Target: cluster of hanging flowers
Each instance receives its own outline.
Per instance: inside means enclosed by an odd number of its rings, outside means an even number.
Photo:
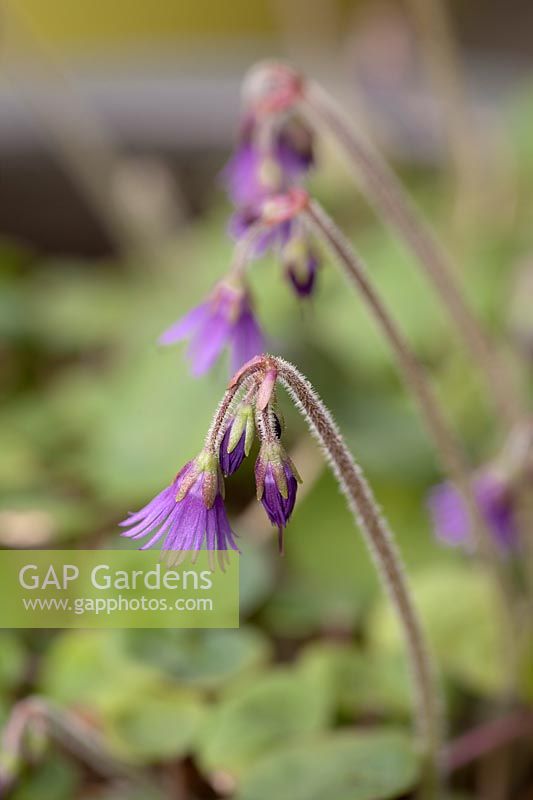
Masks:
[[[315,162],[312,130],[297,116],[297,105],[301,92],[300,80],[287,70],[273,66],[268,72],[268,80],[258,79],[256,74],[244,85],[242,119],[234,153],[220,176],[235,210],[230,220],[229,231],[236,244],[234,261],[227,276],[216,285],[205,301],[185,315],[160,336],[159,344],[170,345],[186,339],[190,342],[188,353],[193,374],[197,376],[207,372],[226,348],[230,351],[232,373],[254,356],[265,351],[265,341],[255,314],[253,300],[247,280],[247,270],[252,261],[271,249],[278,254],[285,280],[299,298],[309,298],[314,291],[320,262],[317,248],[304,223],[295,216],[273,225],[267,218],[271,201],[301,188]]]
[[[283,553],[283,533],[294,509],[299,475],[281,442],[282,427],[276,394],[277,371],[271,366],[253,373],[234,393],[228,407],[217,411],[202,451],[179,471],[172,482],[143,508],[119,524],[125,529],[123,535],[133,540],[144,540],[141,549],[147,549],[159,543],[162,551],[171,553],[171,563],[180,563],[191,550],[194,558],[201,550],[208,550],[211,565],[214,566],[214,552],[218,553],[219,564],[223,568],[227,560],[228,550],[239,550],[224,505],[226,477],[236,472],[250,453],[256,432],[261,443],[255,466],[257,497],[262,504],[270,521],[278,530],[279,550]],[[268,365],[268,357],[257,361]]]
[[[511,432],[502,450],[492,462],[483,466],[474,474],[472,483],[477,503],[488,532],[500,554],[509,556],[520,551],[522,546],[521,535],[522,515],[531,513],[525,504],[533,476],[533,421],[527,420]],[[470,551],[474,549],[474,540],[470,518],[463,499],[456,488],[449,481],[433,487],[428,498],[428,505],[437,538],[446,545],[463,548]]]
[[[234,209],[228,231],[235,241],[235,254],[227,275],[218,282],[204,300],[162,334],[158,342],[164,346],[188,339],[187,353],[193,375],[199,376],[211,369],[224,350],[229,350],[231,373],[236,373],[244,364],[267,350],[246,275],[253,262],[268,250],[275,251],[287,283],[299,298],[309,298],[315,290],[320,261],[309,223],[309,196],[303,187],[315,163],[315,135],[308,122],[298,112],[305,97],[304,81],[297,73],[281,64],[269,63],[253,69],[243,86],[242,117],[235,150],[221,176]],[[228,422],[217,452],[209,448],[179,472],[172,485],[124,524],[132,538],[142,538],[153,533],[145,548],[162,538],[164,549],[176,550],[199,549],[205,540],[209,549],[237,548],[223,505],[224,477],[233,473],[249,453],[258,412],[248,400]],[[516,550],[518,540],[517,504],[514,478],[506,471],[489,467],[473,475],[473,487],[479,509],[496,544],[502,552]],[[279,436],[267,437],[262,426],[263,436],[256,472],[258,495],[272,523],[282,532],[295,504],[297,474],[281,447]],[[433,488],[427,501],[437,539],[449,545],[473,549],[473,535],[469,515],[461,494],[452,483],[447,482]]]

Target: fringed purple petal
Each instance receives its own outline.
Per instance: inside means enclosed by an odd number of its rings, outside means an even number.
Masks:
[[[145,506],[138,511],[139,512],[132,513],[124,520],[119,523],[120,526],[125,527],[129,526],[145,519],[154,512],[156,512],[167,506],[169,501],[175,492],[176,480],[172,484],[167,487],[154,498]]]
[[[239,146],[221,174],[222,179],[226,186],[229,195],[233,203],[237,206],[245,206],[261,200],[265,193],[265,189],[258,178],[260,159],[258,151],[248,142]]]
[[[214,506],[208,510],[206,517],[206,549],[209,551],[213,551],[217,549],[217,522],[216,511],[213,513]]]
[[[137,523],[128,531],[124,531],[122,535],[137,539],[145,536],[149,537],[140,549],[145,551],[162,540],[162,551],[174,551],[180,561],[187,552],[198,552],[202,550],[205,542],[208,550],[227,550],[228,545],[233,549],[237,550],[226,514],[221,493],[216,494],[213,505],[208,509],[205,503],[203,490],[206,473],[202,471],[180,502],[175,499],[184,477],[195,462],[189,462],[178,474],[173,483],[162,492],[142,510],[131,516],[127,524],[131,524],[132,519]]]
[[[164,332],[158,339],[158,343],[162,345],[169,345],[188,337],[204,325],[210,317],[210,310],[209,303],[203,303],[194,308]]]
[[[202,524],[205,516],[205,506],[201,498],[198,494],[198,489],[202,484],[202,477],[193,486],[183,500],[180,501],[181,511],[180,517],[176,521],[165,540],[163,547],[164,550],[189,550],[193,541],[196,529],[199,524]]]
[[[188,351],[188,356],[191,362],[193,375],[198,376],[208,371],[214,364],[227,342],[231,332],[231,325],[229,319],[224,314],[219,312],[210,317],[204,326],[196,334],[192,341]]]
[[[226,512],[222,498],[219,494],[215,500],[215,502],[212,510],[216,516],[216,531],[217,549],[222,550],[228,549],[228,544],[231,549],[239,552]]]
[[[178,526],[182,511],[180,504],[176,503],[170,514],[161,526],[156,530],[155,527],[151,529],[156,531],[152,537],[145,543],[141,546],[140,550],[145,550],[149,549],[161,539],[167,537],[169,531]]]
[[[231,342],[232,347],[231,354],[231,369],[233,375],[246,363],[255,356],[260,355],[265,351],[265,342],[260,328],[251,310],[245,309],[236,323],[233,328]]]

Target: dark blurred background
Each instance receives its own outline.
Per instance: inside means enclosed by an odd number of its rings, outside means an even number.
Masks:
[[[103,254],[113,247],[109,234],[65,166],[66,153],[58,153],[62,115],[64,129],[73,126],[74,148],[101,148],[100,157],[112,159],[114,178],[129,193],[128,180],[151,178],[154,191],[178,193],[184,219],[204,211],[213,201],[213,179],[232,142],[239,102],[239,84],[244,70],[256,59],[276,55],[290,58],[346,95],[348,102],[364,104],[375,134],[385,140],[391,155],[405,161],[441,163],[445,156],[439,105],[433,95],[412,2],[352,2],[260,0],[254,3],[173,2],[97,4],[22,0],[5,4],[3,25],[4,67],[0,89],[2,176],[0,187],[0,225],[3,232],[35,245],[40,251]],[[527,0],[446,3],[470,98],[478,110],[500,108],[530,71],[533,54],[530,32],[533,22],[533,9]]]

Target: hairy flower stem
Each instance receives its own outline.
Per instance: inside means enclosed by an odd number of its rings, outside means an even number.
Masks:
[[[289,363],[280,358],[265,356],[252,361],[241,370],[227,393],[227,399],[220,406],[214,430],[223,426],[225,408],[229,407],[240,383],[248,377],[274,368],[277,372],[278,380],[284,385],[307,422],[311,431],[320,444],[346,498],[357,523],[362,532],[384,587],[390,598],[399,620],[411,669],[416,730],[424,753],[427,772],[426,786],[432,786],[433,797],[438,783],[438,763],[442,729],[442,710],[439,690],[423,633],[409,590],[404,569],[390,529],[382,516],[369,486],[346,445],[331,415],[308,381]]]
[[[453,268],[445,252],[436,240],[433,233],[412,203],[397,178],[382,158],[358,136],[350,122],[326,92],[315,83],[309,82],[304,86],[299,107],[312,124],[320,126],[330,131],[345,149],[352,165],[363,182],[368,197],[387,224],[396,230],[414,254],[433,285],[438,295],[448,311],[473,358],[484,375],[489,394],[502,418],[510,425],[516,423],[521,416],[522,404],[506,366],[498,356],[496,350],[467,304],[454,276]]]
[[[405,383],[417,402],[427,428],[444,469],[461,490],[472,516],[477,520],[479,512],[468,478],[468,468],[461,448],[438,404],[424,371],[396,323],[382,301],[368,277],[367,271],[360,257],[321,206],[312,200],[304,213],[312,229],[327,245],[348,278],[362,296],[390,346],[398,364]]]
[[[490,569],[498,589],[502,614],[503,630],[510,631],[506,647],[510,660],[514,661],[513,614],[510,588],[491,537],[478,506],[469,476],[469,468],[461,447],[435,397],[424,371],[397,325],[378,295],[368,277],[363,263],[342,233],[315,200],[311,201],[304,213],[313,230],[321,237],[335,256],[349,280],[361,294],[393,351],[405,383],[417,402],[427,429],[443,467],[461,493],[469,514],[479,550]]]
[[[16,781],[24,754],[25,737],[29,730],[34,728],[47,734],[88,765],[98,774],[107,778],[130,778],[138,785],[142,777],[131,764],[121,760],[110,752],[102,737],[81,719],[38,696],[30,696],[16,704],[3,730],[0,764],[0,797]]]

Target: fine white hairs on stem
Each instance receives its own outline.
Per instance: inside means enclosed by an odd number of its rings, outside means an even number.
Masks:
[[[249,363],[257,371],[263,361],[265,372],[275,369],[279,381],[286,389],[306,421],[311,432],[318,441],[335,476],[362,533],[384,587],[394,607],[403,635],[412,678],[416,729],[424,752],[427,770],[432,783],[436,781],[442,726],[442,709],[439,690],[423,631],[414,606],[399,553],[394,543],[392,534],[378,507],[372,492],[361,470],[347,447],[333,418],[307,379],[292,365],[279,357],[265,356]],[[239,380],[246,380],[247,370],[247,365],[241,370]]]
[[[356,129],[347,114],[322,86],[304,76],[288,64],[276,61],[263,61],[251,68],[243,83],[245,104],[252,108],[269,110],[268,115],[262,114],[263,124],[286,114],[287,109],[300,115],[313,130],[329,132],[346,153],[348,165],[354,172],[364,194],[383,222],[394,230],[410,249],[454,323],[454,329],[458,332],[485,380],[489,395],[505,424],[518,422],[523,414],[523,404],[508,369],[465,298],[449,256],[395,174],[380,154]]]
[[[328,130],[344,148],[350,165],[356,172],[367,198],[385,223],[395,230],[413,254],[454,323],[454,328],[459,334],[485,381],[489,395],[505,424],[515,424],[522,415],[522,404],[513,379],[479,321],[469,306],[457,281],[448,254],[438,241],[430,227],[413,203],[401,183],[380,154],[355,131],[354,126],[343,111],[323,88],[314,82],[307,81],[299,108],[310,123]]]

